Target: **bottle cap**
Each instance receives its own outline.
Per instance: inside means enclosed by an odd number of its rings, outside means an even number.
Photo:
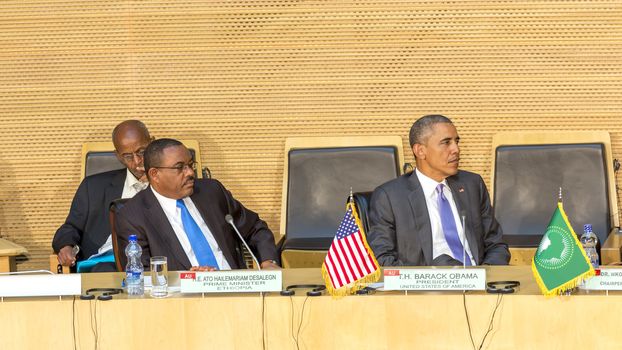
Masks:
[[[590,224],[585,224],[584,227],[584,232],[592,232],[592,225]]]
[[[137,236],[134,234],[133,234],[129,236],[129,241],[132,242],[137,242]]]

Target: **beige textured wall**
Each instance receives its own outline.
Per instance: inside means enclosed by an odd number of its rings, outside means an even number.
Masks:
[[[622,1],[296,1],[290,0],[254,1],[1,0],[0,11],[0,234],[28,247],[29,257],[20,260],[19,269],[45,267],[53,233],[64,219],[80,177],[79,155],[81,142],[108,140],[111,128],[126,117],[144,119],[155,135],[199,139],[204,161],[236,196],[266,219],[276,233],[279,229],[279,222],[284,140],[285,136],[398,134],[407,142],[407,131],[415,117],[430,113],[443,113],[455,120],[463,140],[463,168],[476,171],[489,179],[491,134],[501,130],[610,130],[615,157],[622,157]],[[406,147],[407,160],[413,159]]]

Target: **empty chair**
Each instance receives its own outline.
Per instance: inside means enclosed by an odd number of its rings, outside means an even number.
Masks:
[[[583,224],[591,223],[601,243],[601,260],[604,264],[620,260],[620,247],[618,235],[614,233],[619,224],[610,137],[607,132],[578,132],[507,132],[496,134],[493,139],[492,186],[492,198],[496,217],[503,229],[505,241],[509,244],[512,255],[511,264],[529,264],[546,228],[557,203],[559,187],[563,189],[563,205],[575,232],[580,236],[583,231]]]
[[[320,267],[345,211],[344,199],[351,192],[372,191],[375,187],[400,175],[401,164],[403,163],[403,143],[399,136],[384,136],[374,137],[318,137],[288,138],[286,142],[281,215],[281,236],[282,262],[284,267]]]

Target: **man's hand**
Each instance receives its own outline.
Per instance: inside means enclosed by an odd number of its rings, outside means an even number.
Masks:
[[[280,269],[281,267],[271,260],[266,260],[261,263],[261,269]]]
[[[206,266],[192,266],[190,270],[190,271],[203,272],[217,271],[218,270],[216,267]]]
[[[76,257],[73,252],[73,246],[65,246],[59,250],[57,257],[60,264],[64,266],[71,266],[75,265],[76,259]]]

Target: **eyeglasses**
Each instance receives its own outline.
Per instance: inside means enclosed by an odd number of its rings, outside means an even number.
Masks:
[[[134,161],[135,157],[137,157],[141,160],[144,156],[145,150],[143,149],[141,150],[136,151],[138,152],[129,153],[125,153],[120,156],[127,162],[131,162]]]
[[[165,166],[153,166],[153,168],[162,169],[170,169],[175,170],[179,173],[180,173],[188,169],[190,169],[194,171],[196,171],[196,162],[194,161],[190,161],[189,163],[185,164],[179,164],[175,166],[169,166],[171,167]]]

